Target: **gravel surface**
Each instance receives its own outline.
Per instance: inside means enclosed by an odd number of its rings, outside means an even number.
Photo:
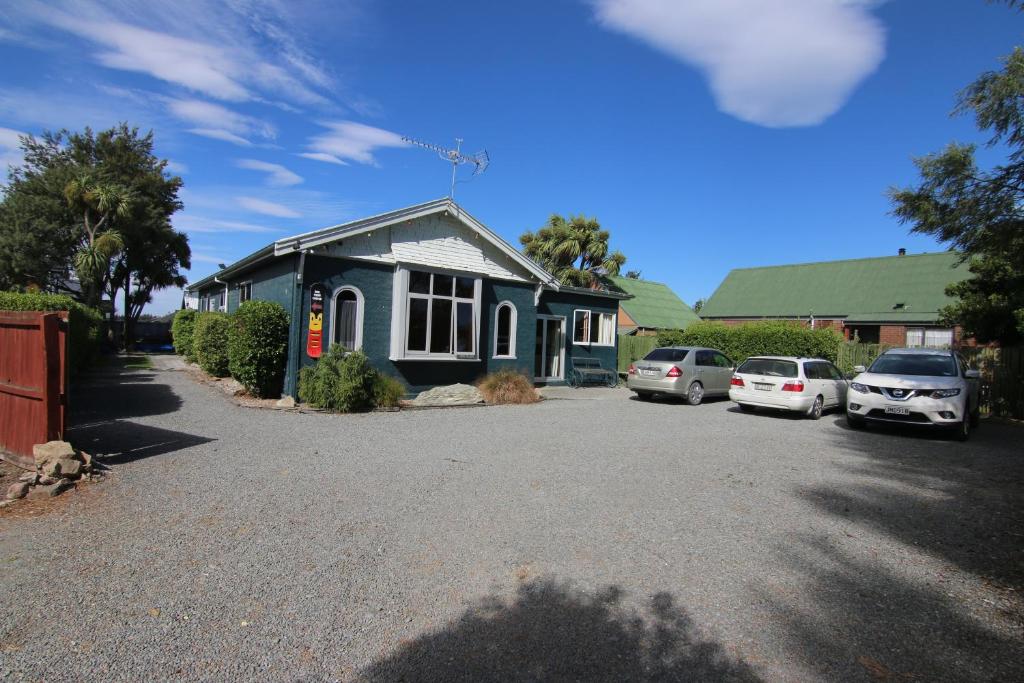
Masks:
[[[1000,681],[1024,678],[1021,596],[1024,585],[1024,451],[1020,426],[984,424],[967,445],[917,432],[849,431],[839,414],[815,422],[768,414],[740,414],[726,401],[691,408],[676,402],[637,402],[624,390],[582,390],[532,406],[446,409],[344,416],[246,409],[158,358],[156,370],[98,375],[74,396],[73,443],[104,458],[113,471],[106,481],[44,516],[0,512],[0,678],[15,680],[631,680],[841,680]]]

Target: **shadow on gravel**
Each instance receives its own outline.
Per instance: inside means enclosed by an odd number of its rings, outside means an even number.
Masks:
[[[360,673],[359,681],[501,681],[512,680],[665,681],[760,681],[759,676],[746,664],[730,656],[719,643],[702,639],[691,619],[665,592],[653,597],[647,615],[620,606],[622,591],[612,586],[597,595],[585,594],[551,580],[535,580],[521,586],[512,605],[494,597],[471,609],[442,631],[428,634],[402,646],[397,652]]]
[[[145,372],[117,372],[82,376],[73,386],[71,394],[71,422],[80,424],[108,419],[120,419],[158,415],[175,412],[182,407],[183,402],[168,385],[154,381],[157,375]]]
[[[776,606],[794,650],[813,654],[824,676],[842,678],[865,673],[879,680],[1024,680],[1024,610],[1020,599],[1024,581],[1024,450],[1020,446],[1024,430],[1005,425],[984,424],[966,444],[935,437],[932,433],[907,430],[849,430],[842,415],[824,434],[849,460],[837,464],[849,474],[840,482],[800,488],[797,496],[840,523],[835,537],[823,535],[796,539],[778,552],[804,576],[796,595],[765,595]],[[888,557],[870,541],[875,534],[885,535],[910,549],[909,559]],[[920,567],[932,557],[941,559],[939,569],[922,576]],[[976,588],[963,574],[980,577],[986,588]]]
[[[121,464],[145,458],[172,452],[213,441],[209,438],[135,423],[129,421],[114,420],[71,427],[69,431],[69,440],[78,448],[98,457],[101,463],[107,465]]]

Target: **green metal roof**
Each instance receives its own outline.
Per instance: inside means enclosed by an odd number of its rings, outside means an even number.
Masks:
[[[651,329],[683,329],[691,323],[699,321],[700,317],[667,286],[661,283],[615,276],[604,277],[611,287],[632,295],[633,298],[621,301],[620,306],[639,327]]]
[[[703,318],[746,318],[843,317],[864,322],[935,321],[939,309],[952,301],[944,292],[948,285],[970,277],[966,265],[957,266],[959,255],[953,251],[901,256],[856,259],[780,266],[737,269],[731,271],[702,309]]]

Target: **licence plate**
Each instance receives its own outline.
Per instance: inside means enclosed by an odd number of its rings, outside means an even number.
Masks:
[[[640,374],[646,376],[658,376],[659,372],[656,370],[640,370]]]
[[[771,391],[774,387],[774,385],[769,383],[753,383],[753,385],[756,390]]]
[[[896,406],[885,406],[884,410],[886,414],[905,415],[905,416],[910,414],[910,409],[906,407]]]

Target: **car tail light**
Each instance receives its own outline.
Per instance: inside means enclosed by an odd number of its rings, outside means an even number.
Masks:
[[[801,381],[792,381],[790,382],[786,382],[782,387],[781,391],[798,392],[803,392],[805,387],[804,383]]]
[[[744,387],[745,385],[744,381],[740,376],[733,375],[730,382],[730,386]]]
[[[635,364],[631,363],[628,368],[628,374],[631,375],[635,375],[636,373],[636,369]]]
[[[666,374],[666,377],[671,378],[677,378],[682,376],[682,371],[676,366],[672,366]]]

